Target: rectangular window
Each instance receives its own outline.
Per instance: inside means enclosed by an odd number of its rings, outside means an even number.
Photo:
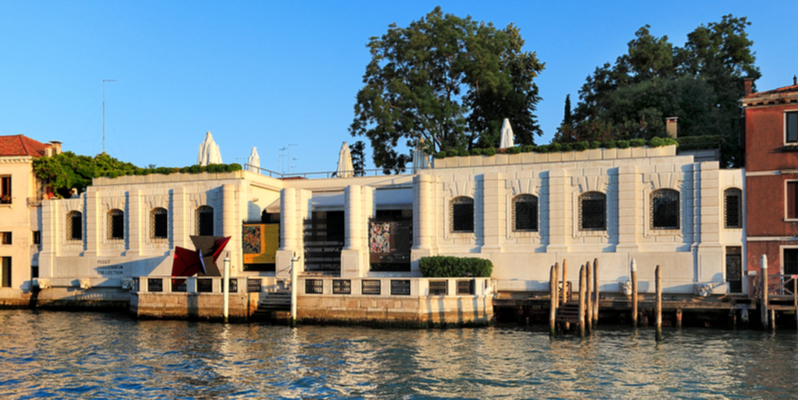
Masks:
[[[2,257],[2,287],[11,287],[11,257]]]
[[[12,243],[12,232],[0,232],[0,243],[4,245],[11,245]]]
[[[351,280],[333,280],[333,294],[351,294]]]
[[[11,194],[12,196],[11,189],[11,176],[2,176],[0,179],[0,204],[11,204],[11,199],[12,201]]]
[[[67,221],[68,225],[67,231],[69,232],[69,240],[82,240],[82,214],[79,212],[71,212],[68,217]]]
[[[381,280],[362,280],[362,294],[367,295],[381,295]]]
[[[786,181],[786,197],[785,195],[786,203],[786,218],[789,220],[798,220],[798,181],[794,180],[795,181]]]
[[[441,281],[429,281],[429,295],[433,296],[444,295],[446,296],[448,293],[448,285],[446,279]]]
[[[457,295],[473,295],[475,292],[474,280],[465,281],[467,280],[463,280],[461,281],[457,281]]]
[[[391,280],[391,295],[410,295],[410,280]]]
[[[798,113],[797,111],[785,112],[785,125],[784,123],[785,130],[785,144],[797,144],[798,124],[798,118],[797,120]]]
[[[39,231],[34,231],[32,232],[33,236],[33,244],[38,245],[42,244],[41,243],[41,232]]]
[[[305,294],[323,294],[323,279],[305,279]]]

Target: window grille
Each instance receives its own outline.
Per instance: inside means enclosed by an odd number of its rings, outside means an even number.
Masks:
[[[381,295],[381,280],[362,280],[362,294],[369,295]]]
[[[589,192],[580,196],[579,201],[579,206],[580,230],[587,231],[601,231],[606,230],[606,195],[598,192]]]
[[[66,223],[67,223],[68,240],[75,240],[79,241],[82,240],[82,213],[77,211],[73,211],[68,214]]]
[[[147,280],[148,288],[148,292],[162,292],[163,290],[163,282],[161,278],[148,278]]]
[[[461,280],[457,282],[457,295],[473,295],[475,292],[474,280]]]
[[[514,232],[533,232],[538,231],[538,197],[531,195],[518,195],[512,199],[512,218],[514,222]]]
[[[333,294],[351,294],[351,280],[333,280]]]
[[[305,279],[305,294],[323,294],[323,279]]]
[[[410,280],[391,280],[391,295],[410,295]]]
[[[115,240],[120,240],[124,239],[124,214],[121,210],[115,209],[108,212],[108,224],[107,228],[108,234],[108,239]]]
[[[458,197],[451,200],[450,205],[450,231],[453,233],[470,233],[474,232],[474,202],[472,198],[466,197]]]
[[[651,193],[650,198],[650,210],[651,216],[650,221],[651,229],[680,229],[680,222],[679,191],[668,189],[661,189]]]
[[[247,279],[247,292],[250,293],[256,293],[261,291],[261,279]]]
[[[448,295],[448,289],[447,280],[441,281],[429,281],[429,295],[435,296],[438,295]]]
[[[731,229],[742,228],[742,191],[737,188],[732,188],[725,190],[724,195],[725,200],[724,203],[724,208],[725,228]]]
[[[171,281],[171,291],[173,292],[180,293],[187,292],[187,279],[183,278],[172,278]]]
[[[200,207],[196,210],[196,231],[198,235],[203,236],[214,236],[214,211],[212,207],[204,205]]]
[[[166,209],[162,208],[156,208],[151,210],[150,217],[150,239],[166,239],[168,236],[168,213]]]
[[[197,292],[204,293],[209,293],[213,292],[213,284],[212,279],[205,278],[207,279],[198,279],[196,280],[197,288]]]

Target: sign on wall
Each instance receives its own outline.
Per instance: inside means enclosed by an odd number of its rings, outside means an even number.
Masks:
[[[244,264],[274,264],[276,253],[279,247],[279,224],[243,224],[243,241],[242,241],[244,260]]]

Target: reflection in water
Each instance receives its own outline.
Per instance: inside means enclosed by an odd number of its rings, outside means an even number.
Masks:
[[[302,326],[298,328],[252,324],[229,325],[180,321],[137,321],[115,314],[34,312],[23,310],[0,311],[0,398],[177,398],[255,397],[260,398],[582,398],[586,397],[621,398],[798,397],[797,332],[770,333],[692,329],[665,331],[665,340],[656,345],[651,331],[601,329],[582,339],[570,335],[550,339],[546,332],[511,327],[433,330],[377,330],[365,328]]]

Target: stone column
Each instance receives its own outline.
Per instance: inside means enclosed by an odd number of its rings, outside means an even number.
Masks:
[[[360,274],[363,250],[362,246],[364,241],[366,230],[364,226],[363,218],[362,187],[357,185],[350,185],[345,188],[345,246],[341,254],[341,277],[358,277]]]
[[[640,177],[637,166],[632,165],[619,166],[618,179],[618,194],[619,198],[618,205],[619,225],[618,229],[619,233],[619,243],[617,246],[617,252],[639,252],[639,246],[638,241],[642,236],[643,212],[645,212],[642,207],[642,189],[640,183]]]
[[[88,187],[86,193],[86,201],[85,214],[86,228],[84,233],[86,238],[86,252],[85,257],[89,258],[98,256],[100,245],[103,239],[103,232],[101,223],[105,222],[101,215],[101,210],[99,210],[99,194],[92,187]]]
[[[482,212],[483,226],[482,232],[483,236],[483,244],[481,248],[481,253],[486,253],[501,252],[502,250],[500,243],[503,233],[501,227],[501,214],[504,214],[505,204],[500,192],[505,188],[503,177],[500,173],[486,173],[483,177],[483,214]]]
[[[568,178],[564,169],[553,169],[548,172],[549,216],[549,237],[547,249],[548,253],[566,252],[567,248],[566,239],[569,233],[570,229],[567,222],[571,220],[571,199],[568,198],[567,189]]]
[[[41,232],[42,248],[39,258],[39,273],[41,278],[51,278],[53,275],[52,266],[53,268],[53,259],[57,256],[58,250],[58,239],[59,231],[56,224],[57,212],[57,202],[52,200],[42,200],[42,228]]]
[[[719,177],[719,162],[703,162],[699,164],[700,170],[699,176],[700,180],[699,190],[700,204],[699,210],[695,209],[695,213],[700,213],[700,243],[698,247],[698,269],[697,274],[699,282],[724,281],[724,256],[723,247],[720,242],[720,200]]]
[[[359,247],[363,248],[361,266],[359,273],[359,277],[365,277],[370,268],[369,239],[369,220],[375,216],[374,193],[374,188],[365,185],[362,189],[362,206],[361,210],[363,217],[362,227],[363,239]]]
[[[281,241],[279,250],[276,253],[276,277],[280,279],[287,279],[291,277],[292,253],[296,251],[298,255],[302,255],[302,249],[297,247],[298,236],[297,233],[298,225],[302,226],[301,216],[297,216],[297,190],[294,188],[285,188],[281,190],[280,206],[281,204]]]
[[[128,214],[127,212],[128,222],[127,230],[130,254],[133,256],[140,256],[143,251],[143,243],[145,235],[149,235],[149,221],[145,223],[149,218],[149,211],[142,211],[141,190],[135,189],[127,192]]]
[[[411,268],[412,276],[419,276],[419,258],[433,255],[433,236],[435,229],[435,220],[436,216],[435,209],[435,190],[436,176],[423,174],[413,176],[413,247],[411,251]]]
[[[231,271],[242,270],[242,261],[239,255],[241,247],[240,243],[241,237],[241,231],[237,232],[237,222],[242,220],[237,217],[236,190],[236,186],[232,184],[224,184],[222,187],[222,237],[232,237],[225,249],[226,253],[230,252],[231,267]],[[224,253],[221,258],[226,258]]]

